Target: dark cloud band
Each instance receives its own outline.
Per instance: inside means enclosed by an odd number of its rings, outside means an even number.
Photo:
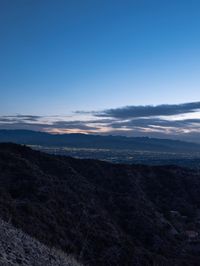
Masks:
[[[110,109],[98,112],[95,113],[95,116],[100,117],[109,117],[121,119],[127,119],[141,117],[163,116],[167,116],[176,115],[195,112],[199,109],[200,109],[200,102],[194,102],[192,103],[188,103],[172,105],[165,105],[149,106],[151,105],[143,106],[128,106],[120,108]]]
[[[182,114],[197,113],[200,109],[200,102],[196,102],[192,103],[188,103],[173,105],[141,106],[129,106],[121,108],[109,109],[98,112],[89,112],[91,119],[88,119],[88,112],[83,112],[83,120],[77,120],[76,114],[73,121],[72,116],[58,116],[60,115],[48,116],[22,115],[20,114],[9,116],[0,116],[0,129],[25,129],[41,131],[58,132],[80,132],[100,134],[118,134],[130,136],[136,136],[165,137],[165,136],[169,137],[178,136],[181,140],[187,136],[188,140],[192,140],[192,136],[195,136],[195,142],[200,136],[200,117],[187,119],[180,119],[172,117]],[[81,112],[76,112],[80,115]]]

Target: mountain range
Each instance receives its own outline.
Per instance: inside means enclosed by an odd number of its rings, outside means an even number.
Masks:
[[[20,144],[33,145],[64,147],[63,146],[69,147],[84,148],[107,149],[130,149],[138,151],[147,151],[170,152],[200,152],[200,144],[175,140],[167,139],[161,139],[145,137],[135,137],[113,136],[112,135],[108,136],[84,134],[51,134],[43,132],[39,132],[26,130],[0,130],[0,142],[12,142]]]

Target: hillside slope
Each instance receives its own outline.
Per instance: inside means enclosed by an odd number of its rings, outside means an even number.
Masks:
[[[172,166],[163,166],[121,165],[92,160],[83,160],[51,155],[32,150],[26,147],[13,144],[0,144],[0,216],[5,220],[10,220],[12,224],[47,245],[62,250],[68,254],[72,254],[86,265],[107,266],[160,265],[199,265],[200,260],[198,240],[194,249],[185,234],[186,230],[194,230],[198,232],[198,215],[200,208],[200,176],[198,172]],[[171,217],[171,212],[178,213],[178,218]]]
[[[20,265],[25,266],[68,266],[82,266],[76,262],[72,258],[68,257],[61,252],[56,251],[55,249],[51,249],[42,244],[38,241],[32,238],[24,233],[20,230],[15,228],[9,224],[5,222],[0,219],[0,265],[5,266],[16,266]]]

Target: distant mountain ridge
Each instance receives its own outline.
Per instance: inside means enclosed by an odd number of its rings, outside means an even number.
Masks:
[[[33,145],[50,146],[63,146],[81,148],[85,148],[124,149],[129,149],[145,151],[173,152],[200,152],[200,144],[193,143],[176,140],[166,139],[162,139],[143,137],[136,137],[114,136],[110,135],[106,136],[97,135],[75,134],[51,134],[43,132],[32,131],[26,130],[0,130],[0,142],[13,142],[19,144]]]

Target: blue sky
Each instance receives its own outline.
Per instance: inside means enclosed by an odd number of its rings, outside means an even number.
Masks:
[[[0,0],[0,32],[1,36],[0,49],[0,112],[2,116],[30,115],[45,116],[47,121],[49,116],[59,116],[65,119],[72,115],[71,120],[90,119],[92,115],[73,115],[77,111],[98,111],[127,106],[138,106],[169,104],[178,104],[190,102],[199,102],[200,96],[200,2],[196,0],[170,0],[166,1],[146,0],[119,1],[115,0],[70,0]],[[192,116],[198,119],[198,112]]]

